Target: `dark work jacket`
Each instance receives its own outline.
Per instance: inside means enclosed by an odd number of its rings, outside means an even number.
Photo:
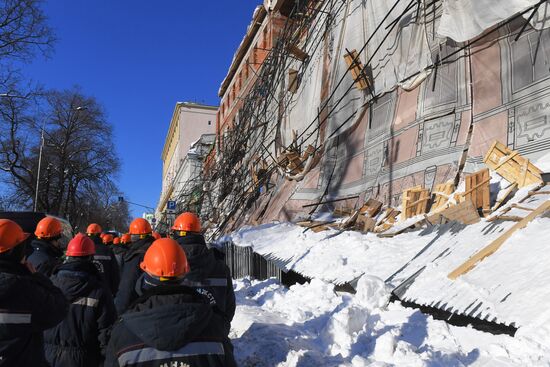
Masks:
[[[189,234],[185,236],[177,238],[177,242],[181,245],[185,252],[190,266],[190,272],[184,276],[184,280],[182,284],[199,290],[209,297],[213,297],[217,309],[222,313],[227,334],[229,334],[230,328],[230,324],[234,316],[236,306],[235,297],[232,280],[229,269],[222,260],[216,258],[214,250],[207,248],[203,235],[198,234]]]
[[[54,286],[50,280],[41,273],[32,274],[21,264],[5,261],[0,261],[0,357],[0,366],[12,367],[21,366],[43,367],[48,365],[45,358],[44,351],[43,331],[53,327],[65,318],[68,308],[68,303],[61,290]]]
[[[154,240],[154,238],[150,236],[147,237],[132,243],[128,250],[123,254],[122,259],[120,282],[119,291],[115,298],[115,304],[118,314],[122,314],[133,301],[139,297],[135,291],[135,286],[142,272],[139,266],[144,257],[145,253]]]
[[[133,366],[138,367],[183,365],[207,367],[236,367],[230,342],[225,333],[220,316],[213,312],[207,300],[193,289],[182,286],[173,285],[171,286],[159,286],[148,290],[130,306],[114,326],[108,348],[105,366]]]
[[[54,268],[62,262],[61,258],[63,254],[63,251],[57,247],[46,241],[38,239],[34,239],[31,244],[32,252],[27,258],[27,261],[31,263],[37,271],[49,277],[52,273]]]
[[[114,298],[118,290],[120,279],[120,275],[119,266],[114,254],[110,248],[104,244],[102,242],[101,238],[95,236],[91,237],[95,244],[95,249],[94,262],[103,276]]]
[[[126,244],[117,244],[119,245],[115,245],[111,246],[112,251],[115,256],[115,258],[119,267],[119,272],[121,271],[122,259],[123,255],[128,251],[129,246]]]
[[[96,367],[103,364],[106,349],[109,337],[109,329],[116,320],[116,313],[112,296],[96,267],[92,262],[76,261],[63,264],[56,269],[52,278],[53,283],[61,289],[70,303],[68,315],[60,324],[44,333],[46,358],[52,367]]]

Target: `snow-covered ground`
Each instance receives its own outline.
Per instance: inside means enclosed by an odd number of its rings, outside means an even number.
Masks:
[[[448,279],[447,274],[512,226],[514,222],[490,222],[485,219],[476,224],[468,226],[453,224],[432,227],[401,234],[392,238],[379,238],[375,235],[332,230],[316,233],[290,223],[274,223],[240,229],[226,238],[238,246],[248,246],[286,271],[292,270],[314,280],[309,283],[285,288],[274,279],[263,281],[241,279],[236,281],[237,310],[231,332],[238,364],[242,366],[535,366],[550,366],[550,257],[548,247],[550,236],[550,218],[546,215],[533,221],[528,226],[512,235],[500,249],[469,272],[454,282]],[[480,315],[474,316],[497,322],[503,320],[518,327],[515,336],[489,334],[469,327],[455,327],[426,315],[415,309],[403,307],[400,302],[389,303],[391,290],[401,284],[408,285],[401,295],[419,304],[434,306],[447,304],[454,313],[478,305]],[[521,190],[494,215],[525,198],[531,186]],[[351,283],[358,292],[354,295],[336,292],[334,284]],[[522,207],[537,206],[548,198],[541,194],[522,202]],[[495,194],[508,184],[494,173],[491,183]],[[535,164],[544,171],[550,171],[550,152]],[[541,192],[550,191],[548,185]],[[406,281],[413,278],[412,286]]]
[[[239,366],[462,366],[550,366],[550,327],[540,327],[535,330],[519,330],[515,337],[488,334],[468,327],[455,327],[434,319],[414,309],[404,307],[397,303],[388,303],[390,290],[381,279],[371,276],[362,276],[358,283],[356,295],[335,292],[332,284],[316,279],[304,285],[295,285],[287,289],[274,280],[258,281],[243,279],[236,281],[237,311],[233,321],[231,334],[235,348],[235,355]]]

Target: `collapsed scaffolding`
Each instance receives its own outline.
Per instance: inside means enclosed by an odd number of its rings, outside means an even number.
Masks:
[[[215,163],[205,174],[205,182],[200,199],[208,210],[201,212],[201,217],[210,219],[210,239],[215,238],[245,222],[261,222],[262,215],[270,204],[273,194],[282,180],[302,180],[311,169],[323,161],[322,169],[327,179],[322,183],[324,190],[311,206],[307,220],[311,220],[311,215],[330,200],[331,183],[335,175],[344,131],[348,131],[366,114],[371,115],[383,96],[398,86],[411,91],[427,80],[433,93],[446,67],[464,58],[467,63],[466,68],[471,73],[472,48],[491,35],[499,39],[510,35],[499,35],[498,31],[519,17],[534,14],[541,2],[519,13],[496,26],[484,34],[462,44],[450,43],[437,38],[435,34],[435,21],[441,17],[443,1],[411,1],[399,9],[401,0],[397,0],[369,36],[361,48],[346,51],[342,56],[348,68],[339,77],[332,75],[331,87],[321,97],[322,101],[313,118],[300,132],[293,131],[290,141],[282,136],[282,125],[287,123],[289,107],[300,84],[306,82],[312,67],[310,62],[329,42],[327,35],[331,27],[336,27],[338,20],[344,23],[349,15],[350,1],[296,1],[290,11],[281,35],[256,72],[253,67],[249,67],[256,76],[253,87],[242,99],[242,105],[235,123],[224,138]],[[394,84],[376,88],[373,65],[386,57],[384,43],[405,21],[423,27],[431,37],[429,47],[433,51],[431,60],[419,71],[415,70]],[[394,145],[392,129],[391,138],[385,149],[382,166],[389,165],[389,192],[381,198],[389,218],[395,217],[391,206],[400,202],[402,191],[392,191],[392,181]],[[470,146],[473,126],[473,94],[471,88],[469,93],[470,102],[465,105],[471,112],[464,149],[459,152],[458,166],[451,180],[455,187],[462,176]],[[362,103],[347,116],[342,116],[341,104],[348,104],[344,97],[359,91],[363,94]],[[259,197],[263,198],[257,216],[250,218],[253,206],[258,206]],[[528,22],[512,36],[520,38]],[[369,46],[369,54],[363,64],[361,57]],[[364,195],[363,202],[376,193],[371,192]],[[337,91],[342,94],[336,100]],[[340,50],[343,40],[339,39]]]

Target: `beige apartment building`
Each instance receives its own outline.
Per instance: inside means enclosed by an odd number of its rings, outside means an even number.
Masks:
[[[155,216],[158,221],[162,221],[168,200],[177,200],[177,196],[188,182],[196,179],[196,174],[200,175],[200,168],[197,170],[197,162],[202,162],[201,152],[213,144],[213,134],[215,134],[217,106],[213,106],[187,102],[178,102],[175,107],[166,138],[161,157],[163,164],[161,193]],[[189,161],[193,161],[193,169],[189,169]]]

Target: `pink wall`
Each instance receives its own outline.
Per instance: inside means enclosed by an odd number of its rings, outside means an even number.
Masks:
[[[214,134],[216,126],[216,115],[217,111],[215,110],[200,109],[195,107],[187,107],[183,106],[179,115],[180,133],[179,148],[178,146],[179,152],[176,154],[182,159],[187,153],[192,143],[199,139],[202,134]],[[208,123],[210,120],[210,126]]]

